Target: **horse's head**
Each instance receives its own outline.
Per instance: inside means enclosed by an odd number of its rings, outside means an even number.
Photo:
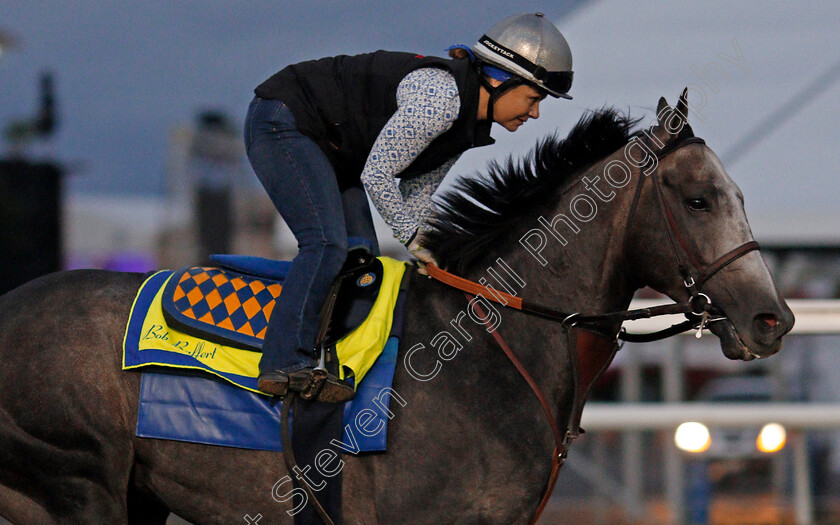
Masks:
[[[713,316],[708,328],[720,338],[723,352],[728,358],[746,360],[770,356],[779,350],[782,336],[792,329],[794,316],[778,291],[768,269],[755,244],[746,218],[742,193],[726,172],[715,153],[692,133],[687,123],[686,91],[672,109],[662,97],[657,108],[658,125],[641,135],[658,160],[642,169],[648,176],[641,177],[637,208],[648,213],[632,213],[631,218],[628,257],[634,281],[651,287],[677,301],[682,301],[699,292],[706,295],[721,316]]]
[[[460,179],[453,189],[440,195],[424,244],[445,268],[484,284],[484,274],[502,258],[529,284],[522,297],[530,304],[548,305],[562,312],[605,313],[628,305],[634,290],[646,284],[681,303],[694,296],[696,305],[704,294],[712,301],[714,317],[708,326],[721,340],[724,354],[735,360],[769,356],[779,350],[781,337],[791,329],[794,317],[780,296],[753,239],[744,211],[742,195],[715,155],[688,127],[685,91],[674,109],[662,98],[658,109],[658,126],[633,134],[634,121],[613,110],[596,111],[582,118],[564,140],[553,136],[539,143],[530,157],[491,166],[487,177]],[[619,194],[622,198],[607,206]]]

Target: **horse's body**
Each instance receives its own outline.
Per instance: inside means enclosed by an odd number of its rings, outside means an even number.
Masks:
[[[140,374],[120,371],[122,339],[129,309],[143,276],[90,270],[53,274],[0,297],[0,515],[16,523],[164,523],[169,510],[195,523],[243,523],[262,514],[261,523],[291,523],[291,483],[281,483],[288,474],[281,454],[135,438]],[[551,466],[554,438],[533,392],[495,344],[487,329],[464,314],[467,301],[463,293],[414,273],[411,282],[394,388],[387,454],[343,455],[343,523],[526,523],[541,500]],[[620,150],[559,184],[553,196],[516,212],[516,223],[483,243],[463,272],[479,281],[491,267],[500,274],[499,257],[526,285],[515,290],[535,301],[570,311],[594,313],[626,309],[636,288],[646,283],[680,301],[686,298],[651,186],[645,187],[635,205],[633,183],[615,193],[575,235],[564,231],[568,246],[550,237],[538,254],[518,242],[529,230],[567,210],[577,194],[584,192],[580,177],[600,175],[607,162],[623,155]],[[767,356],[778,350],[780,336],[789,330],[793,320],[756,252],[731,263],[703,288],[726,312],[730,320],[713,327],[729,357]],[[697,234],[689,239],[698,259],[707,262],[751,238],[736,189],[708,147],[691,145],[673,154],[659,165],[665,193],[675,193],[677,203],[692,197],[681,192],[698,190],[721,212],[698,219],[683,209],[677,215],[682,227]],[[560,324],[499,307],[496,328],[506,338],[549,401],[557,420],[565,423],[571,410],[572,380],[564,328]],[[447,233],[443,225],[431,242],[443,250]],[[450,347],[433,338],[447,330]],[[637,205],[632,224],[623,224]],[[667,143],[668,133],[659,128],[659,137]],[[615,333],[618,324],[603,327]]]

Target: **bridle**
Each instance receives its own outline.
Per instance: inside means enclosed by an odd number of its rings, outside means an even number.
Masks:
[[[635,214],[646,179],[651,178],[674,256],[688,296],[686,301],[660,306],[626,311],[584,315],[578,312],[565,312],[496,290],[445,271],[432,264],[425,266],[429,276],[464,292],[468,300],[478,296],[525,313],[558,322],[564,327],[569,345],[573,380],[573,405],[564,433],[553,416],[550,405],[534,380],[496,329],[488,330],[536,396],[555,439],[551,471],[544,494],[531,522],[536,523],[549,498],[569,448],[580,432],[579,425],[583,407],[591,387],[609,365],[617,349],[616,341],[644,342],[660,340],[696,327],[698,337],[709,322],[727,319],[724,313],[699,289],[722,269],[752,251],[761,249],[753,239],[725,253],[707,265],[702,264],[693,252],[682,233],[670,207],[664,196],[658,171],[659,160],[681,148],[693,144],[706,144],[703,139],[692,135],[666,144],[654,153],[657,162],[649,174],[646,170],[654,160],[639,168],[639,178],[626,222],[622,250],[627,250],[631,222]],[[623,328],[605,335],[604,326],[614,326],[628,320],[642,319],[671,314],[684,314],[687,319],[666,329],[647,334],[629,334]],[[475,302],[479,317],[488,318]],[[594,358],[588,355],[596,352],[602,355]]]
[[[719,271],[742,256],[751,251],[760,249],[757,241],[748,241],[724,254],[704,268],[693,253],[678,226],[668,203],[664,197],[658,172],[655,171],[651,176],[660,206],[665,219],[671,247],[678,262],[680,272],[684,279],[685,286],[690,289],[700,288],[707,281]],[[677,144],[674,148],[657,157],[661,159],[668,154],[684,146],[692,144],[705,144],[704,140],[698,137],[691,137]],[[629,219],[631,221],[636,208],[631,210]],[[683,258],[677,247],[677,243],[682,248]]]
[[[666,228],[670,246],[689,297],[687,302],[695,306],[689,313],[700,318],[695,324],[690,317],[685,323],[680,323],[660,332],[667,337],[686,330],[696,328],[699,337],[704,327],[708,322],[726,319],[725,314],[712,304],[710,297],[700,291],[701,287],[722,269],[752,251],[760,250],[759,244],[755,240],[748,241],[725,253],[707,265],[701,263],[690,247],[679,227],[668,202],[665,198],[658,170],[659,161],[683,147],[693,144],[706,144],[702,138],[690,136],[666,145],[655,153],[657,161],[649,174],[645,175],[649,163],[640,169],[640,177],[626,223],[625,237],[622,244],[623,249],[627,249],[630,229],[646,179],[652,179],[656,196]],[[619,338],[633,342],[645,342],[658,339],[659,332],[653,334],[631,335],[622,330],[619,334]],[[721,316],[714,319],[709,319],[713,313]]]
[[[688,293],[688,299],[682,302],[640,309],[596,314],[562,311],[550,306],[534,302],[494,289],[489,291],[485,286],[442,270],[433,265],[427,265],[428,274],[437,280],[475,296],[480,294],[489,300],[534,316],[559,322],[565,326],[584,326],[607,335],[606,326],[627,321],[684,313],[690,319],[666,329],[647,334],[630,334],[622,329],[612,335],[618,339],[631,342],[648,342],[663,339],[696,328],[702,329],[709,320],[711,315],[724,316],[723,312],[713,305],[709,297],[699,289],[722,269],[752,251],[761,249],[755,240],[746,242],[727,252],[708,265],[703,265],[694,254],[682,234],[662,191],[657,162],[655,168],[647,175],[643,174],[645,166],[640,168],[639,181],[636,186],[627,219],[622,248],[626,251],[629,241],[630,225],[635,214],[646,179],[651,177],[668,236],[670,245],[678,266],[679,271]],[[702,138],[693,136],[670,143],[655,153],[656,159],[660,160],[682,147],[692,144],[706,144]]]

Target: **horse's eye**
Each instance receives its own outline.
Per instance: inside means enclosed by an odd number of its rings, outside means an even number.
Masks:
[[[701,211],[708,210],[709,208],[707,200],[704,198],[693,198],[686,200],[686,203],[689,208],[694,211]]]

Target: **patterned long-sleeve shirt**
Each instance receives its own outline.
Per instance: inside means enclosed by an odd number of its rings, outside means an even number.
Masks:
[[[361,180],[375,206],[398,240],[404,244],[420,229],[431,210],[432,196],[458,157],[454,157],[438,168],[427,173],[397,182],[395,176],[408,167],[433,140],[451,128],[460,111],[460,98],[454,77],[447,71],[436,68],[422,68],[409,73],[401,82],[396,93],[398,108],[381,131],[374,143],[361,176]]]

